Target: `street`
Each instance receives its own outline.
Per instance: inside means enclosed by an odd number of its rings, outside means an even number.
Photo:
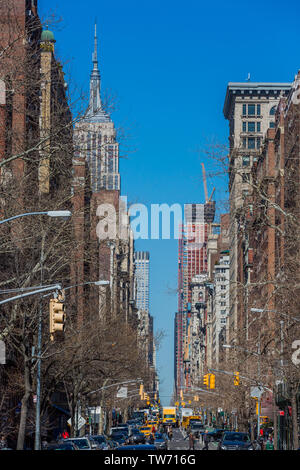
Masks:
[[[189,450],[189,439],[186,433],[180,429],[176,427],[173,431],[173,437],[170,443],[169,450]],[[204,446],[201,441],[197,439],[195,442],[195,450],[202,450]],[[210,443],[209,446],[209,450],[216,450],[217,448],[217,444],[215,443]]]

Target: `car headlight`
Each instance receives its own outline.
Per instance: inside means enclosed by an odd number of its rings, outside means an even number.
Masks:
[[[221,449],[223,450],[227,450],[227,447],[223,445],[221,445]]]
[[[254,450],[254,448],[251,444],[248,448],[248,450]]]

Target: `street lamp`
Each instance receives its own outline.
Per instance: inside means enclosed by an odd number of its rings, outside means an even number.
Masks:
[[[0,221],[0,225],[7,222],[20,218],[28,216],[41,215],[46,215],[49,217],[57,217],[68,218],[71,216],[71,212],[67,210],[62,210],[64,211],[49,211],[31,212],[17,215],[4,220]]]

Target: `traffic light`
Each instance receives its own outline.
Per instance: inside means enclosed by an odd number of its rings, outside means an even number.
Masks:
[[[215,389],[215,376],[214,374],[210,374],[210,389]]]
[[[54,334],[57,332],[63,332],[65,328],[65,316],[64,312],[65,308],[64,300],[62,295],[61,295],[56,299],[50,299],[50,304],[49,308],[50,312],[50,340],[54,342]]]
[[[234,384],[235,386],[239,386],[239,380],[240,382],[239,376],[239,372],[235,372],[234,377]]]
[[[205,374],[207,375],[204,375],[203,380],[203,384],[207,386],[208,389],[209,385],[209,374]]]

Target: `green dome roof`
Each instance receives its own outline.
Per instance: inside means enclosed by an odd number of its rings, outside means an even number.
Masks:
[[[44,42],[48,41],[49,42],[55,42],[54,34],[49,30],[47,28],[45,31],[44,29],[41,35],[41,41]]]

